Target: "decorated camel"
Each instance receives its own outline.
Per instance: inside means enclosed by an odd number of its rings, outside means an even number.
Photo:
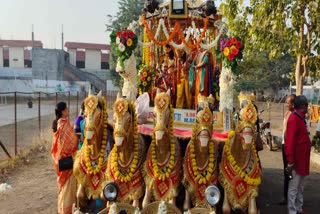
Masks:
[[[235,132],[231,131],[229,132],[228,139],[225,143],[221,162],[219,168],[219,180],[224,189],[225,193],[223,204],[223,214],[229,214],[232,210],[239,209],[243,211],[247,210],[249,214],[257,214],[258,210],[256,204],[256,198],[258,195],[258,188],[261,182],[261,170],[254,141],[255,141],[254,132],[255,134],[255,123],[257,119],[257,113],[253,104],[249,100],[247,104],[240,112],[240,119],[236,127]]]
[[[217,184],[218,176],[218,168],[216,158],[216,153],[215,144],[211,137],[213,129],[213,113],[214,99],[211,95],[207,97],[200,95],[198,97],[198,107],[196,117],[196,122],[194,126],[191,139],[187,147],[184,160],[184,177],[182,182],[185,188],[185,193],[184,210],[189,210],[191,206],[190,202],[192,202],[192,207],[199,208],[207,208],[209,213],[210,208],[211,208],[206,199],[205,191],[208,186]]]
[[[141,167],[145,157],[145,147],[143,139],[138,133],[137,117],[135,104],[124,98],[119,97],[119,94],[118,97],[114,104],[113,110],[114,112],[114,136],[115,144],[109,156],[107,169],[105,175],[107,182],[115,182],[119,188],[117,200],[123,203],[129,203],[133,202],[132,206],[139,207],[139,200],[142,196],[144,192],[144,182],[141,171]]]
[[[88,97],[84,100],[85,110],[85,134],[83,147],[77,154],[75,159],[73,171],[78,183],[77,200],[78,201],[77,205],[82,212],[90,212],[90,209],[96,209],[96,205],[90,202],[97,201],[101,202],[100,197],[105,179],[104,180],[104,175],[107,165],[107,153],[106,148],[108,137],[107,110],[106,101],[100,92],[95,96],[90,91]],[[101,208],[104,208],[101,203]]]
[[[155,115],[155,125],[151,143],[147,155],[144,168],[146,174],[145,179],[146,188],[142,206],[144,208],[151,202],[153,196],[153,201],[167,201],[174,205],[175,205],[175,200],[178,194],[178,187],[180,182],[181,160],[179,144],[174,137],[173,128],[174,110],[170,103],[170,91],[164,92],[160,92],[158,89],[155,99],[155,105],[154,109]]]

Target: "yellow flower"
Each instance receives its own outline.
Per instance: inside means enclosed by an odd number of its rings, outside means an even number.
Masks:
[[[126,43],[129,48],[133,43],[132,39],[130,38],[129,38]]]
[[[230,52],[229,48],[227,47],[225,47],[223,51],[224,55],[224,56],[228,56]]]
[[[151,79],[151,77],[149,77],[148,76],[147,81],[150,81]]]
[[[144,78],[145,77],[147,77],[147,72],[145,70],[143,73]]]
[[[143,81],[142,85],[145,86],[147,86],[147,82],[145,81]]]

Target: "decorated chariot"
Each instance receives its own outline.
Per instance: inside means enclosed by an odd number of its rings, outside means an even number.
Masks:
[[[189,0],[173,0],[160,4],[155,1],[147,0],[145,4],[145,12],[125,30],[115,31],[111,34],[111,43],[118,56],[116,70],[124,80],[122,90],[113,105],[113,124],[110,128],[106,121],[105,101],[98,96],[90,95],[85,100],[87,117],[85,142],[75,161],[74,172],[78,180],[79,187],[78,196],[78,211],[83,210],[90,200],[100,199],[103,209],[99,209],[99,213],[228,213],[235,209],[250,213],[258,213],[255,199],[258,195],[258,188],[261,182],[261,170],[255,144],[255,122],[257,118],[257,112],[247,95],[241,95],[242,107],[239,120],[233,120],[233,76],[236,72],[237,59],[241,59],[241,52],[243,45],[239,39],[226,36],[227,31],[222,22],[213,1]],[[142,65],[137,68],[134,52],[139,44],[142,48]],[[109,134],[112,138],[110,145],[112,149],[109,155],[106,151],[106,140]],[[95,129],[94,125],[105,130]],[[223,190],[224,198],[220,197]]]

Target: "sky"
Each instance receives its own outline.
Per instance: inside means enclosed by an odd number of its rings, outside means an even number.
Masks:
[[[35,40],[41,40],[45,48],[61,48],[61,33],[63,24],[64,38],[64,42],[83,42],[105,44],[109,43],[109,37],[107,33],[105,25],[108,21],[107,14],[115,15],[118,11],[118,0],[0,0],[1,5],[0,10],[0,39],[7,40],[13,39],[16,40],[31,40],[32,24],[34,30]]]

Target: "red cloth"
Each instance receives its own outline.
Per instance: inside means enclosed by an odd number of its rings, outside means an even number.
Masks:
[[[294,110],[302,117],[300,117],[293,112],[290,115],[288,119],[285,140],[285,151],[288,163],[294,163],[294,169],[299,175],[304,176],[309,175],[310,161],[310,157],[311,143],[306,125],[303,119],[305,118],[303,113],[298,110]]]

